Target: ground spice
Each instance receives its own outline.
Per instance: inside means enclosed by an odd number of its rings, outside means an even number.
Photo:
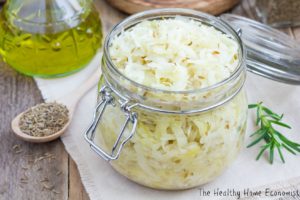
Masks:
[[[22,150],[20,145],[18,144],[17,144],[12,147],[13,153],[18,154],[24,151]]]
[[[66,106],[56,103],[42,103],[30,109],[23,114],[20,119],[19,125],[22,132],[29,135],[39,137],[52,135],[62,129],[68,121],[69,119],[69,112]]]
[[[38,183],[41,190],[45,192],[51,193],[54,195],[58,195],[62,193],[56,189],[58,188],[55,188],[55,182],[50,180],[48,177],[43,177],[43,179],[33,180],[31,174],[35,174],[39,171],[43,171],[43,168],[41,167],[39,162],[46,161],[48,160],[50,162],[54,159],[56,159],[56,155],[52,153],[48,152],[46,152],[42,154],[38,153],[21,155],[27,159],[28,159],[28,163],[24,165],[23,163],[20,167],[21,168],[23,173],[19,179],[19,183],[18,185],[20,189],[27,189],[29,183]],[[23,152],[22,147],[20,144],[14,144],[11,148],[12,152],[15,153],[21,151]],[[2,186],[0,186],[0,196],[8,191],[4,184],[2,188]],[[55,176],[56,174],[57,178],[60,177],[64,173],[61,171],[56,169]],[[15,156],[15,159],[20,158],[19,156]]]
[[[300,25],[300,16],[299,12],[300,10],[300,0],[256,0],[256,3],[258,10],[262,16],[264,22],[268,24],[270,24],[274,26],[283,26]]]

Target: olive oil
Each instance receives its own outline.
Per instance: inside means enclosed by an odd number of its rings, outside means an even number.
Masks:
[[[49,77],[64,76],[79,70],[87,64],[101,46],[102,40],[102,28],[98,13],[93,7],[89,9],[83,14],[76,16],[76,18],[71,18],[67,20],[61,20],[57,22],[46,23],[39,19],[33,22],[33,20],[30,21],[26,18],[21,19],[9,14],[14,12],[7,12],[7,5],[3,10],[0,17],[0,53],[4,61],[21,73],[32,76]],[[57,14],[55,10],[50,12]]]

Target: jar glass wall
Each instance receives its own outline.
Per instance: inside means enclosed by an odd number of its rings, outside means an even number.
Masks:
[[[104,112],[98,115],[95,126],[95,143],[102,148],[95,151],[110,161],[114,169],[131,180],[146,186],[159,189],[176,190],[189,188],[204,184],[218,177],[236,158],[242,146],[246,127],[247,113],[247,103],[245,91],[243,87],[245,79],[245,57],[242,43],[234,30],[225,23],[215,17],[194,11],[182,9],[164,9],[160,10],[147,11],[129,18],[117,25],[108,36],[105,42],[102,69],[103,74],[99,83],[99,90],[104,86],[109,89],[109,99],[110,105],[106,106]],[[129,79],[120,73],[113,64],[108,51],[112,38],[116,35],[142,21],[152,19],[171,18],[179,15],[200,21],[217,29],[228,35],[238,43],[239,47],[238,59],[239,63],[237,69],[227,78],[213,85],[204,88],[187,91],[170,91],[151,88],[137,83]],[[133,137],[130,136],[134,123],[123,126],[124,122],[133,111],[137,117],[133,121],[137,122]],[[120,156],[103,156],[102,150],[110,154],[120,150]],[[127,142],[122,149],[115,145],[123,138]],[[103,88],[97,100],[101,102],[108,99],[103,95]],[[123,136],[119,138],[122,131]]]
[[[172,190],[185,189],[201,185],[209,182],[213,180],[217,177],[234,161],[243,145],[244,136],[246,128],[247,110],[247,103],[244,89],[229,102],[219,107],[199,114],[189,115],[164,114],[140,109],[135,110],[138,114],[138,125],[134,136],[124,147],[118,160],[111,161],[112,166],[121,174],[138,183],[152,188]],[[96,132],[96,141],[108,152],[111,150],[119,134],[121,128],[121,124],[124,120],[123,114],[118,107],[108,107]]]

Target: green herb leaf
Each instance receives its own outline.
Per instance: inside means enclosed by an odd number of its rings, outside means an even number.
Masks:
[[[258,155],[256,159],[257,160],[259,160],[262,155],[264,152],[269,146],[270,145],[267,145],[263,146]]]
[[[285,163],[285,159],[284,158],[281,150],[280,145],[276,145],[276,147],[280,156],[282,162]]]
[[[256,137],[247,147],[251,147],[257,144],[263,140],[266,144],[262,146],[256,159],[258,161],[265,151],[269,150],[269,162],[272,164],[274,161],[274,152],[276,148],[282,162],[285,163],[285,160],[282,152],[282,148],[291,153],[295,155],[300,152],[300,144],[292,141],[287,138],[281,133],[272,126],[277,125],[285,128],[292,129],[288,124],[282,122],[283,115],[284,114],[280,115],[274,112],[270,109],[264,106],[262,102],[248,105],[248,109],[256,108],[256,114],[257,118],[256,121],[256,125],[260,127],[255,132],[250,135],[250,137]]]
[[[256,108],[257,106],[257,104],[249,104],[248,107],[248,109]]]
[[[247,148],[249,148],[253,146],[259,142],[263,139],[264,139],[265,135],[262,135],[259,137],[247,146]]]
[[[294,151],[284,144],[282,144],[282,148],[283,147],[288,151],[293,154],[296,155],[296,153]]]
[[[272,142],[270,146],[270,150],[269,154],[270,152],[269,160],[271,164],[273,164],[274,156],[274,143]]]
[[[257,134],[260,135],[260,134],[264,134],[267,130],[268,129],[258,129],[258,130],[251,134],[250,137],[252,137]]]
[[[270,123],[277,124],[277,125],[285,127],[290,129],[292,128],[288,125],[279,121],[270,120]]]
[[[256,125],[259,125],[260,120],[261,121],[260,115],[259,111],[260,113],[260,110],[258,106],[256,113],[256,117],[257,117],[256,121]]]

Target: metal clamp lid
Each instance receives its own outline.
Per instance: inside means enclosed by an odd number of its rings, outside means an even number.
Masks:
[[[300,44],[285,34],[271,27],[261,23],[241,16],[230,14],[224,14],[219,17],[235,29],[241,29],[243,33],[241,37],[244,44],[245,44],[247,56],[246,61],[248,70],[252,72],[271,79],[291,84],[300,84]]]
[[[123,125],[110,153],[105,152],[101,147],[96,144],[94,140],[95,138],[95,132],[98,125],[104,113],[105,109],[108,105],[116,106],[115,99],[112,95],[112,91],[107,85],[101,88],[100,92],[102,100],[97,104],[92,123],[86,132],[84,136],[86,141],[89,143],[91,148],[100,156],[107,161],[114,160],[118,159],[122,149],[127,142],[132,138],[135,132],[137,125],[138,120],[137,113],[131,111],[132,106],[129,105],[129,101],[120,101],[120,108],[124,113],[126,117],[125,123]],[[132,128],[129,134],[125,136],[124,135],[125,130],[129,123],[132,123]]]

